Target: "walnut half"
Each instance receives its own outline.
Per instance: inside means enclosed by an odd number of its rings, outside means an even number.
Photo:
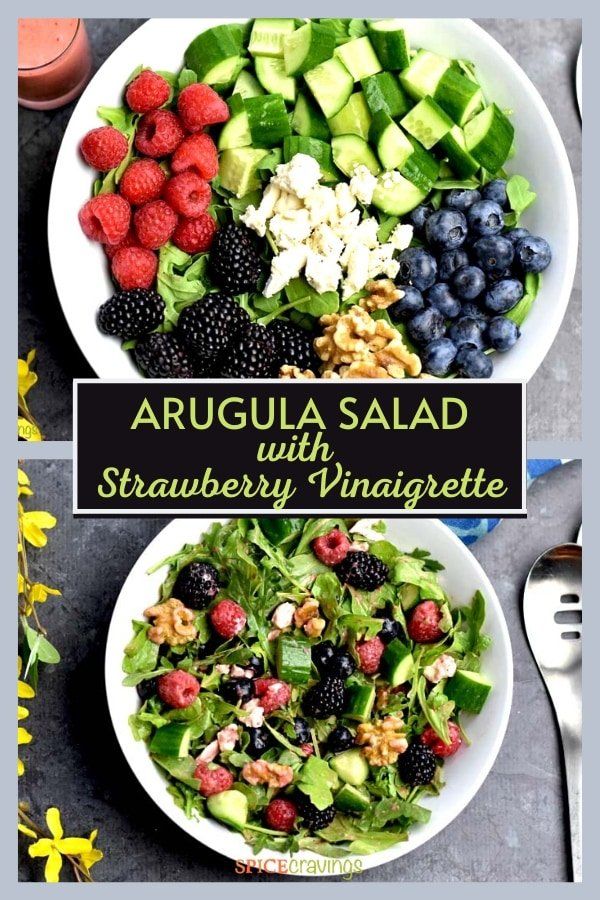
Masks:
[[[155,620],[148,631],[148,639],[157,644],[167,643],[171,646],[175,646],[185,644],[195,639],[197,635],[197,630],[194,624],[194,612],[186,607],[179,599],[171,598],[164,603],[153,606],[145,610],[144,614],[147,618]]]

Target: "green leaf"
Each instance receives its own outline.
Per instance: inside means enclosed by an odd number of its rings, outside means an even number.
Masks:
[[[135,130],[135,126],[138,117],[137,114],[125,107],[111,107],[101,106],[97,108],[97,115],[106,122],[122,132],[126,137],[130,138]]]
[[[178,758],[154,755],[151,757],[159,766],[167,771],[169,775],[189,787],[197,790],[200,782],[192,776],[196,767],[196,762],[194,758],[190,756],[183,758]]]
[[[298,789],[308,796],[311,801],[320,811],[333,804],[332,788],[336,788],[339,783],[338,775],[331,769],[326,761],[315,756],[311,756],[304,764],[300,770],[297,783]]]
[[[529,181],[521,175],[513,175],[508,179],[506,187],[507,195],[511,209],[515,214],[515,224],[518,224],[522,213],[536,200],[537,194],[531,190]]]
[[[150,627],[148,623],[133,622],[135,635],[125,648],[122,669],[126,674],[145,673],[149,672],[156,668],[159,652],[159,645],[149,640],[147,634]]]
[[[538,273],[527,273],[525,280],[525,293],[521,300],[510,310],[505,314],[507,318],[511,319],[517,326],[521,326],[529,314],[540,290],[542,282],[542,275]]]
[[[197,77],[196,73],[192,70],[188,68],[184,67],[179,74],[177,85],[180,92],[186,87],[192,84],[197,82]]]

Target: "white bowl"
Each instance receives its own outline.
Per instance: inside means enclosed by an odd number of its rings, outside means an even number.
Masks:
[[[524,217],[523,224],[546,238],[553,248],[554,260],[544,275],[543,288],[524,327],[520,341],[508,354],[495,354],[493,379],[529,380],[543,360],[558,331],[569,301],[577,259],[578,223],[575,188],[566,152],[554,121],[536,88],[510,55],[480,27],[469,19],[406,19],[406,24],[412,43],[452,57],[473,60],[483,88],[500,106],[512,109],[517,139],[517,154],[510,162],[509,171],[527,176],[538,193],[537,201]],[[58,155],[51,190],[48,222],[50,259],[58,296],[75,340],[96,374],[102,378],[142,378],[129,355],[121,350],[119,341],[102,335],[96,326],[96,310],[114,291],[102,249],[83,235],[76,214],[90,194],[94,173],[83,162],[77,149],[84,133],[100,124],[95,111],[99,105],[120,105],[123,86],[134,68],[141,64],[163,70],[179,70],[187,44],[198,32],[229,19],[153,19],[145,23],[116,49],[92,79],[73,112]]]
[[[482,661],[482,671],[492,680],[494,687],[482,712],[477,716],[468,717],[465,727],[473,744],[446,761],[444,769],[446,784],[439,797],[428,797],[423,803],[433,811],[429,823],[414,826],[407,842],[398,844],[388,850],[359,858],[364,869],[378,866],[408,853],[432,838],[461,813],[479,789],[492,767],[504,737],[511,705],[513,678],[511,645],[505,620],[495,591],[475,557],[447,527],[437,519],[401,520],[386,520],[389,538],[400,547],[410,551],[418,546],[426,549],[445,566],[440,580],[456,605],[468,604],[478,588],[485,595],[487,612],[484,630],[493,640]],[[290,859],[269,849],[255,857],[241,836],[211,819],[189,820],[167,793],[165,779],[150,758],[145,743],[134,741],[127,718],[138,709],[137,691],[123,685],[122,661],[124,648],[131,637],[131,621],[141,617],[145,607],[155,601],[166,572],[165,568],[148,576],[149,568],[180,549],[186,543],[196,543],[215,520],[207,519],[175,519],[161,531],[139,557],[125,582],[114,609],[108,635],[105,662],[105,679],[110,715],[121,748],[132,770],[148,794],[171,820],[203,844],[231,859]],[[308,851],[303,851],[294,858],[315,859]]]

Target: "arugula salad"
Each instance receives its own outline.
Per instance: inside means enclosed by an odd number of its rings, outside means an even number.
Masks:
[[[520,218],[537,198],[526,178],[509,170],[518,139],[510,114],[485,95],[471,61],[453,59],[410,44],[410,20],[308,19],[281,18],[222,24],[204,31],[189,42],[180,72],[157,72],[139,65],[125,86],[123,107],[98,109],[105,124],[85,135],[80,148],[86,162],[101,173],[78,217],[85,234],[104,245],[117,291],[97,312],[101,331],[120,338],[142,372],[151,377],[336,378],[491,377],[494,352],[508,352],[516,343],[553,254],[547,241],[524,227]]]
[[[400,548],[387,538],[384,522],[324,518],[242,519],[212,525],[195,546],[190,544],[154,567],[168,569],[158,599],[141,612],[123,656],[124,684],[139,694],[139,709],[129,719],[134,738],[146,742],[151,759],[163,771],[171,800],[191,818],[211,817],[241,834],[256,853],[265,848],[290,853],[303,849],[327,856],[375,853],[408,839],[412,827],[430,820],[427,799],[444,789],[444,761],[456,753],[469,753],[464,716],[480,713],[492,688],[481,662],[490,639],[484,634],[485,600],[479,591],[466,606],[455,606],[438,579],[444,566],[422,548]]]

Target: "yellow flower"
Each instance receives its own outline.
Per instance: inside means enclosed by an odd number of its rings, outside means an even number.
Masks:
[[[35,510],[33,511],[25,511],[19,502],[19,514],[21,527],[25,541],[38,548],[44,547],[48,541],[43,529],[49,529],[54,527],[57,521],[55,517],[48,512]]]
[[[43,603],[47,600],[48,596],[60,596],[61,594],[60,590],[52,588],[41,583],[35,583],[30,586],[28,598],[31,603]]]
[[[103,859],[104,853],[98,849],[93,847],[94,842],[97,837],[98,831],[96,829],[91,832],[89,840],[92,845],[92,850],[81,853],[79,858],[81,863],[88,875],[91,868],[95,863]]]
[[[31,496],[33,492],[30,487],[30,481],[28,476],[22,469],[18,468],[18,496]]]
[[[34,363],[36,354],[35,350],[31,350],[27,356],[26,360],[18,359],[18,393],[21,398],[25,398],[30,389],[38,382],[38,376],[30,368]]]
[[[95,854],[91,839],[72,837],[65,838],[59,811],[56,807],[50,807],[46,813],[46,822],[52,838],[40,838],[28,848],[29,855],[33,858],[39,857],[47,859],[45,867],[45,881],[54,883],[58,881],[63,862],[62,855],[86,857],[90,854]]]
[[[22,667],[22,660],[18,656],[18,699],[31,699],[35,697],[35,692],[31,686],[19,678]],[[25,728],[18,726],[18,745],[21,746],[31,743],[32,736]],[[28,717],[29,712],[26,708],[18,705],[18,721],[21,721]],[[23,762],[18,758],[17,772],[20,777],[25,771]]]

